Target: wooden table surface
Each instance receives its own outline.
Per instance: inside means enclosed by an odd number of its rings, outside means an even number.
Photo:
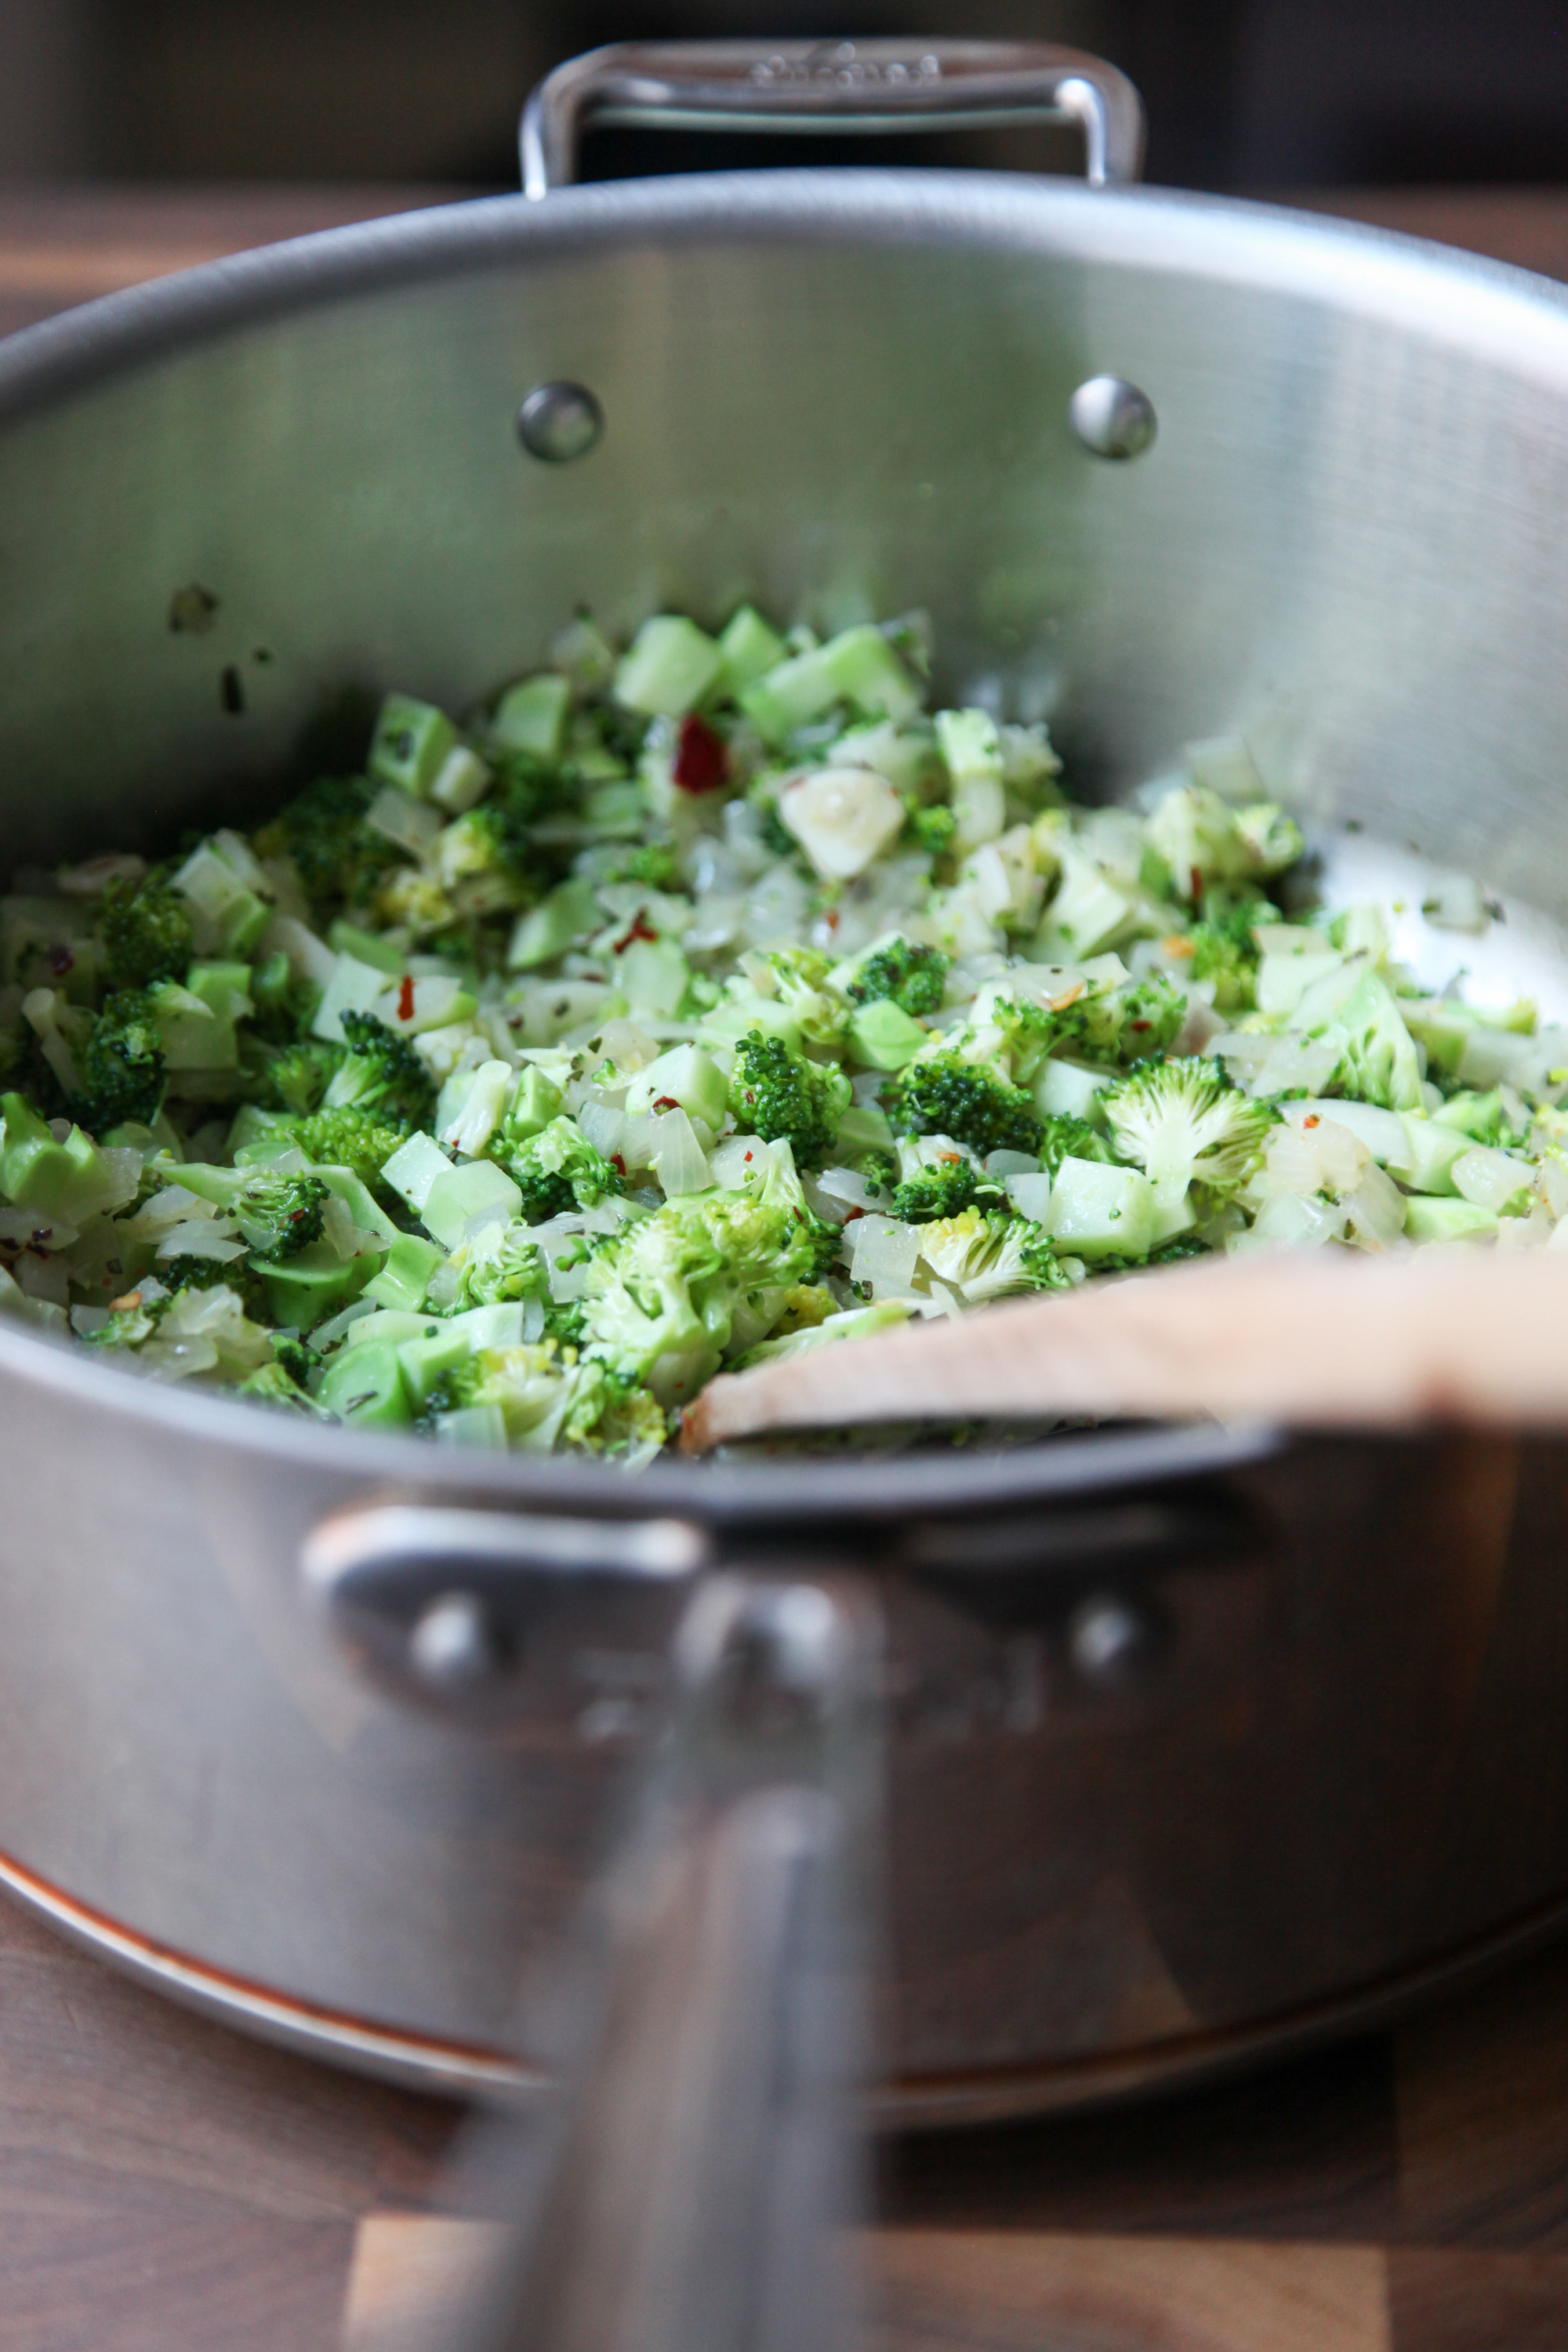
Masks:
[[[1135,2112],[910,2141],[884,2151],[878,2222],[866,2242],[893,2352],[1562,2352],[1568,2344],[1568,1949],[1542,1958],[1402,2027],[1238,2084]],[[486,2223],[444,2210],[437,2176],[458,2112],[266,2049],[191,2017],[112,1974],[0,1903],[0,2352],[372,2352],[388,2319],[461,2270]],[[0,195],[0,330],[11,330],[79,300],[241,247],[436,198],[440,192],[386,189],[38,193]],[[1568,193],[1334,195],[1321,207],[1426,234],[1568,278]]]

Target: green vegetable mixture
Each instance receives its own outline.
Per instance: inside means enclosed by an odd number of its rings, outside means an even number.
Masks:
[[[167,1379],[199,1379],[307,1415],[531,1452],[581,1448],[645,1462],[714,1371],[1168,1258],[1279,1244],[1552,1246],[1568,1230],[1568,1042],[1521,1004],[1502,1014],[1416,988],[1378,908],[1282,912],[1300,833],[1260,792],[1240,744],[1205,745],[1129,809],[1070,806],[1045,726],[1002,724],[980,708],[927,711],[928,649],[920,618],[817,638],[742,609],[716,638],[677,614],[651,618],[619,658],[586,618],[556,641],[552,663],[465,724],[401,693],[384,701],[360,774],[319,780],[251,835],[223,829],[161,866],[120,855],[21,881],[0,912],[0,1308]],[[1444,919],[1461,930],[1486,921],[1479,892],[1461,885]]]

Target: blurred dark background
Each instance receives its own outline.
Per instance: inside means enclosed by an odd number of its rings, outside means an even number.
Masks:
[[[1101,50],[1133,74],[1149,106],[1149,179],[1220,191],[1545,183],[1568,179],[1568,0],[947,0],[946,6],[894,0],[0,0],[0,180],[400,182],[489,188],[514,183],[516,115],[526,89],[556,60],[605,40],[727,34],[796,36],[945,32],[1058,39]],[[608,133],[589,142],[587,176],[738,159],[739,147]],[[1074,155],[1050,134],[998,133],[940,152],[1006,165],[1072,169]],[[784,142],[746,149],[746,160],[786,161]]]

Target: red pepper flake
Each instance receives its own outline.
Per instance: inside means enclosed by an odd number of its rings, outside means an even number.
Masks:
[[[1307,1117],[1302,1122],[1303,1127],[1307,1129],[1315,1129],[1321,1124],[1320,1115],[1313,1114]]]
[[[1146,1031],[1151,1025],[1147,1020],[1134,1020],[1129,1025],[1134,1033]]]
[[[1202,897],[1203,880],[1201,871],[1194,864],[1190,870],[1190,884],[1189,896],[1195,902]]]
[[[836,930],[839,924],[840,919],[839,909],[830,908],[826,912],[823,919],[826,928],[830,931]]]
[[[59,943],[50,950],[47,959],[48,968],[55,976],[62,976],[69,972],[74,967],[74,955],[68,947]]]
[[[659,934],[646,921],[646,910],[639,908],[625,936],[614,944],[613,953],[623,954],[634,940],[642,940],[650,943],[657,943]]]
[[[866,1213],[865,1210],[858,1205],[853,1205],[848,1209],[844,1221],[845,1224],[863,1217]]]
[[[653,1107],[656,1111],[666,1111],[679,1108],[678,1099],[668,1096],[663,1096],[655,1099]]]
[[[618,1153],[610,1155],[610,1164],[615,1167],[623,1181],[626,1179],[627,1172],[624,1157]]]
[[[744,1163],[748,1164],[751,1163],[753,1158],[753,1153],[748,1150],[744,1156]]]
[[[406,974],[402,977],[399,991],[397,1018],[403,1022],[411,1022],[415,1015],[415,981],[412,975]]]
[[[682,720],[671,773],[674,784],[689,793],[702,794],[721,788],[727,780],[729,763],[727,744],[721,735],[694,712]]]

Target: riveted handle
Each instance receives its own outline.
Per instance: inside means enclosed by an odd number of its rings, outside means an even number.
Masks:
[[[1137,180],[1142,161],[1143,111],[1136,89],[1116,68],[1088,53],[1041,43],[879,38],[867,40],[766,43],[731,41],[617,44],[596,49],[557,67],[531,95],[521,120],[520,141],[523,192],[535,200],[575,179],[580,140],[595,125],[807,133],[871,133],[1076,122],[1084,130],[1087,182],[1096,187]]]

